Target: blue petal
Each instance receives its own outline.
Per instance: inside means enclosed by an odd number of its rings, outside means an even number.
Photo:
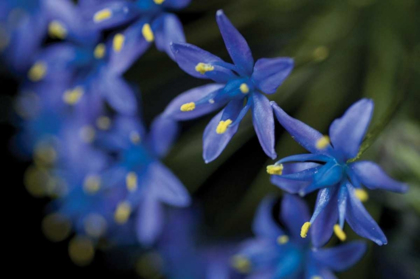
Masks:
[[[155,118],[151,125],[150,132],[148,138],[149,145],[152,149],[154,153],[160,157],[164,157],[168,152],[178,135],[179,131],[179,126],[177,122],[170,118],[160,115]]]
[[[351,171],[353,172],[359,181],[369,189],[381,189],[399,193],[404,193],[408,190],[408,186],[391,178],[383,171],[381,167],[376,164],[372,162],[366,161],[360,161],[352,164],[350,166]]]
[[[296,141],[307,150],[312,153],[317,154],[326,154],[324,155],[332,154],[332,148],[329,143],[324,149],[318,149],[316,145],[317,141],[323,137],[323,135],[314,129],[300,121],[291,117],[280,108],[275,102],[271,102],[273,108],[278,120],[283,127],[289,132],[294,139]]]
[[[159,236],[162,230],[164,218],[162,206],[158,200],[150,194],[144,196],[142,201],[139,206],[136,223],[136,228],[137,240],[144,245],[149,246],[153,244]]]
[[[359,235],[363,237],[367,238],[379,245],[387,244],[387,239],[383,232],[375,221],[366,210],[363,205],[360,201],[355,195],[353,186],[351,184],[347,184],[348,194],[349,192],[349,198],[347,202],[347,210],[346,219],[351,228]]]
[[[218,57],[212,54],[193,45],[185,43],[173,43],[171,47],[176,61],[182,70],[194,77],[204,79],[211,79],[219,83],[226,83],[230,80],[238,77],[229,69],[234,66],[229,66],[229,64],[225,62]],[[214,68],[210,71],[208,71],[203,74],[196,70],[196,68],[199,63],[205,63]]]
[[[301,172],[305,170],[314,168],[318,166],[318,164],[312,163],[289,163],[282,166],[284,166],[282,175],[271,175],[271,183],[292,194],[299,193],[303,188],[307,187],[310,183],[310,181],[306,181],[292,180],[282,177],[290,174],[297,173]]]
[[[314,154],[300,154],[298,155],[294,155],[286,157],[282,159],[277,162],[278,164],[282,163],[281,164],[289,162],[323,162],[327,163],[327,162],[331,161],[331,157],[325,156],[326,155]]]
[[[335,161],[331,161],[324,165],[320,171],[314,175],[314,183],[318,185],[316,186],[322,187],[326,187],[333,186],[341,181],[343,177],[344,173],[343,167],[342,166],[337,164]]]
[[[307,257],[305,269],[305,279],[312,279],[315,277],[319,277],[323,279],[337,279],[337,277],[327,268],[323,266],[313,257],[313,253],[309,253]]]
[[[245,39],[233,25],[225,15],[222,10],[217,11],[216,19],[221,33],[227,49],[232,59],[239,70],[240,74],[250,76],[252,73],[254,62],[251,51]]]
[[[188,6],[191,2],[191,0],[165,0],[162,4],[162,6],[166,8],[177,9],[182,9]]]
[[[263,95],[255,91],[252,95],[252,108],[253,120],[254,128],[257,134],[260,144],[265,152],[270,158],[275,159],[277,155],[274,149],[275,138],[274,131],[274,119],[273,112],[268,99]]]
[[[134,2],[113,1],[113,2],[104,3],[99,6],[94,6],[90,9],[85,8],[85,12],[91,16],[91,20],[96,28],[103,29],[111,28],[120,26],[130,21],[139,16],[140,11]],[[111,12],[111,16],[103,20],[95,20],[95,15],[105,10]]]
[[[366,243],[361,241],[354,241],[349,243],[340,245],[336,247],[332,248],[324,249],[320,249],[312,252],[313,257],[320,263],[325,266],[335,271],[343,271],[351,267],[359,261],[362,257],[366,251],[367,247]]]
[[[177,120],[187,120],[197,118],[201,116],[209,113],[225,105],[225,103],[214,102],[214,103],[209,102],[217,93],[220,90],[225,86],[221,84],[209,84],[189,90],[181,94],[174,99],[167,107],[164,112],[165,116],[171,117]],[[180,109],[182,105],[188,103],[193,102],[198,103],[196,102],[203,99],[208,99],[208,101],[204,102],[199,105],[196,104],[196,108],[192,111],[183,112]]]
[[[254,67],[254,71],[252,75],[252,78],[258,89],[267,94],[271,94],[276,92],[278,88],[289,75],[293,69],[294,63],[293,59],[289,58],[274,58],[272,59],[259,59],[256,63]]]
[[[303,262],[303,257],[298,251],[294,250],[292,250],[282,258],[280,263],[277,266],[274,277],[272,278],[281,279],[295,278],[299,275],[301,271],[301,266]]]
[[[330,131],[329,132],[334,149],[343,154],[343,160],[347,160],[355,157],[358,152],[362,141],[368,128],[372,115],[374,106],[373,101],[368,99],[362,99],[350,107],[341,118],[335,120],[330,127]]]
[[[330,188],[324,188],[318,192],[317,200],[315,206],[315,210],[311,218],[310,222],[314,224],[314,222],[318,216],[334,198],[335,196],[336,189],[337,188],[334,187]]]
[[[302,199],[292,195],[286,194],[283,198],[281,206],[280,217],[281,215],[281,220],[285,223],[286,227],[290,233],[290,235],[295,242],[307,243],[307,239],[301,238],[300,234],[302,225],[310,218],[309,210],[306,204]]]
[[[275,221],[273,217],[272,211],[275,204],[277,200],[272,196],[268,196],[263,199],[258,208],[256,212],[252,226],[252,229],[255,235],[262,238],[268,238],[275,239],[280,236],[286,234]]]
[[[165,51],[174,61],[175,57],[171,47],[171,43],[183,43],[186,41],[184,33],[182,24],[176,15],[167,13],[166,13],[154,21],[161,20],[159,28],[155,31],[155,40],[157,49],[161,51]]]
[[[328,242],[332,235],[333,231],[333,227],[337,222],[338,217],[337,204],[337,191],[334,189],[332,189],[333,193],[330,195],[332,196],[329,203],[326,206],[319,214],[311,226],[310,232],[311,234],[312,243],[314,247],[322,247]],[[318,201],[321,195],[318,193]]]

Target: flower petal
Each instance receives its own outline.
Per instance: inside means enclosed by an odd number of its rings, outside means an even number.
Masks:
[[[210,84],[191,89],[181,94],[174,99],[172,101],[167,107],[164,112],[164,116],[172,117],[177,120],[187,120],[197,118],[213,111],[222,107],[226,103],[222,103],[214,102],[216,103],[207,102],[197,106],[194,110],[190,111],[180,111],[181,106],[187,103],[194,102],[194,103],[211,95],[217,95],[215,94],[225,86],[221,84]],[[208,99],[211,100],[211,98]]]
[[[289,132],[294,139],[296,141],[307,150],[312,153],[317,154],[326,154],[324,155],[332,154],[333,151],[331,146],[329,143],[325,148],[321,149],[317,148],[317,143],[319,139],[323,138],[323,135],[314,129],[302,122],[298,120],[291,117],[280,108],[275,102],[270,102],[273,108],[278,120],[283,127]]]
[[[113,2],[104,3],[101,5],[97,5],[87,6],[84,13],[89,15],[94,26],[99,29],[104,29],[116,27],[120,26],[132,20],[138,16],[140,12],[136,5],[136,3],[132,2],[113,1]]]
[[[181,9],[187,7],[191,2],[191,0],[165,0],[162,4],[162,6],[166,8],[177,9]]]
[[[366,161],[360,161],[354,163],[350,165],[351,170],[356,176],[359,181],[369,189],[381,189],[399,193],[404,193],[408,190],[408,186],[389,177],[381,167],[376,164],[372,162]]]
[[[137,240],[144,245],[149,246],[153,244],[159,236],[162,230],[164,218],[163,213],[162,207],[159,201],[152,195],[149,194],[144,196],[142,201],[140,203],[137,216],[136,223],[136,228]]]
[[[270,238],[275,239],[280,236],[285,234],[284,230],[281,229],[274,219],[274,215],[272,213],[273,208],[277,200],[272,196],[268,196],[263,199],[258,208],[256,212],[252,226],[252,229],[255,235],[262,238]]]
[[[257,134],[260,144],[265,152],[270,158],[275,159],[277,155],[274,149],[275,138],[274,131],[274,117],[272,109],[269,100],[263,95],[255,91],[252,95],[252,111],[254,128]]]
[[[277,89],[290,74],[294,66],[294,61],[290,58],[279,58],[267,59],[263,58],[265,59],[260,59],[256,62],[252,76],[252,78],[258,89],[267,94],[276,93]]]
[[[155,118],[151,125],[150,132],[148,138],[149,145],[153,150],[154,154],[156,154],[160,157],[164,157],[167,153],[176,139],[178,135],[179,130],[179,126],[177,122],[170,118],[160,115]]]
[[[302,225],[310,218],[309,210],[306,204],[302,199],[292,195],[286,194],[283,198],[281,205],[281,209],[280,214],[281,219],[285,224],[287,228],[290,233],[290,235],[295,241],[300,242],[307,242],[307,239],[301,238],[300,234]]]
[[[334,149],[343,154],[345,160],[353,158],[357,155],[362,141],[368,128],[373,112],[374,105],[372,100],[366,99],[362,99],[350,107],[341,118],[335,120],[330,127],[330,131],[329,132]]]
[[[251,76],[254,64],[254,60],[250,49],[245,39],[244,38],[225,15],[223,10],[217,11],[216,19],[221,33],[227,49],[231,57],[238,69],[241,74]]]
[[[363,237],[367,238],[379,245],[387,244],[387,239],[383,232],[375,221],[366,210],[360,200],[355,196],[353,186],[348,183],[347,186],[349,195],[349,199],[347,201],[347,206],[346,219],[351,228],[359,235]]]
[[[292,180],[282,177],[293,173],[297,173],[301,172],[305,170],[314,168],[318,166],[318,164],[312,163],[289,163],[282,166],[284,166],[282,175],[271,175],[271,183],[272,183],[282,189],[289,193],[294,194],[298,193],[304,188],[308,186],[312,182],[308,181],[304,181]]]
[[[165,13],[155,21],[161,20],[160,27],[156,30],[155,35],[155,40],[157,49],[161,51],[165,51],[174,61],[175,59],[174,54],[171,47],[171,43],[183,43],[186,41],[184,33],[182,24],[176,15],[167,13]]]
[[[343,271],[351,267],[359,261],[362,257],[366,251],[367,247],[366,243],[361,241],[354,241],[349,243],[343,244],[336,247],[325,249],[320,249],[312,252],[313,257],[319,262],[323,265],[335,271]]]

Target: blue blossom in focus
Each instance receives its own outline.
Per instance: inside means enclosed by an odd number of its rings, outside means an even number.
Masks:
[[[305,238],[310,227],[314,245],[318,247],[323,246],[330,238],[333,232],[342,240],[347,239],[343,229],[345,220],[355,232],[361,236],[369,239],[380,245],[387,244],[387,238],[374,220],[365,209],[362,202],[368,198],[367,192],[362,189],[362,185],[370,189],[382,189],[399,193],[407,192],[407,186],[390,178],[378,165],[369,161],[361,161],[353,162],[358,153],[372,117],[374,105],[372,100],[362,99],[350,107],[341,118],[335,120],[329,128],[329,137],[323,135],[300,121],[289,116],[273,102],[273,107],[278,120],[297,142],[311,153],[287,157],[279,161],[274,165],[267,168],[268,173],[273,174],[271,182],[288,192],[303,195],[319,190],[318,197],[313,215],[303,223],[301,236]]]
[[[358,241],[340,245],[333,248],[316,249],[311,247],[309,239],[301,239],[300,234],[301,223],[309,216],[309,211],[304,201],[297,197],[286,194],[283,198],[280,208],[280,213],[272,212],[277,200],[270,197],[265,198],[260,205],[255,217],[253,225],[253,230],[255,237],[244,242],[239,251],[232,259],[232,264],[238,272],[243,274],[245,278],[265,279],[300,278],[312,279],[317,278],[329,279],[336,278],[332,271],[342,271],[348,269],[361,259],[366,249],[365,243]],[[284,227],[280,226],[276,220],[279,220]]]
[[[250,108],[253,118],[253,124],[261,145],[266,154],[273,159],[277,156],[274,149],[274,118],[272,109],[269,100],[261,93],[273,94],[291,72],[293,67],[293,60],[289,58],[260,59],[255,63],[250,49],[244,38],[232,24],[222,11],[218,11],[216,18],[227,49],[234,63],[228,63],[208,52],[190,44],[182,43],[174,43],[172,47],[176,61],[183,70],[196,78],[213,80],[217,83],[192,89],[182,94],[173,100],[165,110],[164,114],[177,120],[184,120],[193,119],[224,107],[211,121],[206,128],[203,137],[203,157],[207,163],[212,161],[220,155],[238,129],[239,124]]]

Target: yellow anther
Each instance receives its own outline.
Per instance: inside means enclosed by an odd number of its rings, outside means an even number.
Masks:
[[[76,236],[75,238],[70,241],[68,249],[69,255],[71,259],[76,265],[83,266],[89,265],[93,259],[94,258],[95,250],[92,242],[88,237],[84,236]]]
[[[205,74],[206,72],[213,71],[215,67],[210,64],[202,63],[198,63],[195,68],[196,71],[202,74]]]
[[[328,146],[330,142],[330,138],[328,136],[324,136],[320,138],[316,143],[316,148],[319,149],[324,149]]]
[[[127,222],[131,213],[131,205],[127,202],[121,202],[117,207],[117,208],[114,214],[114,218],[117,224],[123,224]]]
[[[110,18],[112,15],[112,11],[109,9],[104,9],[95,13],[94,18],[94,22],[100,22]]]
[[[194,102],[190,102],[190,103],[183,104],[180,108],[181,111],[185,112],[189,111],[193,111],[196,107],[195,103]]]
[[[136,144],[140,143],[141,139],[141,138],[138,132],[136,131],[132,131],[130,134],[130,139],[132,143]]]
[[[268,165],[266,169],[268,174],[275,175],[282,175],[283,169],[284,168],[282,164],[278,165]]]
[[[45,76],[47,72],[47,67],[45,63],[43,62],[36,62],[31,68],[28,73],[28,77],[31,81],[36,82],[42,80]]]
[[[277,243],[281,245],[285,244],[289,241],[289,237],[285,235],[281,235],[283,236],[279,236],[277,239]]]
[[[341,229],[340,225],[336,224],[334,226],[334,232],[337,237],[342,241],[345,241],[346,240],[346,236],[345,232]]]
[[[110,128],[111,122],[110,118],[106,116],[102,116],[98,118],[97,117],[96,123],[97,127],[102,130],[108,130]]]
[[[219,123],[216,129],[216,133],[218,134],[222,134],[226,132],[228,127],[232,124],[232,120],[228,119],[224,121],[223,120],[219,122]]]
[[[306,238],[310,227],[311,227],[311,223],[309,222],[305,222],[302,227],[301,229],[301,233],[300,234],[302,238]]]
[[[94,50],[94,57],[97,59],[101,59],[105,56],[106,52],[106,48],[105,44],[101,43],[97,45]]]
[[[120,52],[122,49],[124,45],[125,40],[125,36],[123,34],[119,33],[115,35],[113,39],[113,48],[115,52]]]
[[[87,126],[82,127],[80,131],[80,136],[82,140],[86,143],[92,143],[95,138],[96,134],[95,129],[91,126],[87,125]]]
[[[129,172],[126,177],[126,185],[128,190],[132,192],[136,191],[138,186],[137,177],[136,173],[132,172]]]
[[[154,2],[158,5],[162,4],[165,0],[154,0]]]
[[[231,262],[231,266],[241,273],[249,273],[251,270],[251,262],[245,257],[240,255],[236,255],[232,257]]]
[[[249,92],[249,88],[247,84],[245,83],[244,83],[240,85],[240,91],[244,94],[250,93]]]
[[[95,175],[89,175],[91,176],[87,176],[84,181],[83,188],[86,194],[94,194],[99,191],[101,183],[101,180],[99,176]]]
[[[91,212],[84,220],[84,228],[87,234],[92,237],[98,238],[102,236],[106,231],[107,223],[104,217],[98,214],[92,213]]]
[[[362,202],[366,202],[369,198],[369,196],[367,192],[365,190],[361,189],[355,189],[354,192],[355,196]]]
[[[81,98],[84,94],[84,91],[82,87],[77,87],[73,89],[65,91],[65,92],[63,95],[63,100],[66,104],[73,105],[74,105],[79,102]]]
[[[48,30],[49,34],[52,38],[65,39],[65,38],[67,35],[67,30],[61,22],[55,20],[49,23]]]
[[[147,42],[153,42],[154,40],[154,34],[151,28],[150,24],[144,24],[142,28],[142,32],[143,36]]]

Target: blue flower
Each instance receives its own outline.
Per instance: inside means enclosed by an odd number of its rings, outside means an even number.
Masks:
[[[310,226],[314,245],[318,247],[322,246],[328,241],[334,231],[342,241],[346,238],[343,228],[345,220],[356,233],[363,237],[370,239],[379,245],[387,244],[387,240],[381,229],[365,209],[361,202],[367,199],[368,195],[362,188],[362,184],[370,189],[382,189],[400,193],[407,192],[407,186],[392,179],[375,163],[367,161],[352,162],[357,155],[361,144],[370,123],[373,111],[373,101],[368,99],[362,99],[350,107],[341,118],[335,120],[330,127],[328,138],[312,128],[288,115],[273,102],[272,104],[278,120],[294,139],[312,154],[295,155],[282,159],[274,165],[267,168],[268,173],[273,174],[271,182],[290,193],[297,193],[303,195],[320,189],[313,216],[302,227],[302,237],[306,237]]]
[[[356,241],[332,248],[317,249],[311,248],[309,240],[300,238],[300,229],[301,223],[310,214],[305,202],[298,197],[286,194],[280,206],[280,213],[272,212],[277,200],[272,197],[268,197],[263,200],[256,214],[253,225],[253,231],[256,237],[244,242],[239,251],[232,259],[232,265],[247,278],[269,279],[296,278],[305,278],[309,279],[320,278],[336,278],[331,271],[343,271],[354,265],[364,255],[366,248],[365,242]],[[280,227],[277,220],[284,224],[284,228]]]
[[[98,2],[92,1],[84,5],[87,14],[92,14],[91,19],[94,26],[99,29],[119,27],[129,22],[133,22],[125,31],[121,33],[124,39],[124,45],[122,52],[138,56],[145,52],[150,46],[152,42],[155,42],[157,49],[166,52],[173,60],[173,54],[170,48],[170,42],[185,42],[185,36],[183,30],[182,24],[176,15],[170,13],[170,11],[183,9],[189,4],[191,0],[151,0],[119,1],[112,1]]]
[[[262,147],[266,154],[273,159],[277,156],[274,149],[274,117],[269,101],[261,92],[272,95],[290,73],[293,67],[293,60],[289,58],[260,59],[255,63],[248,45],[244,38],[232,24],[222,11],[218,11],[216,19],[227,49],[234,63],[230,64],[211,54],[193,45],[182,43],[173,43],[172,48],[177,62],[184,71],[197,78],[213,80],[217,83],[196,88],[183,93],[172,101],[167,108],[164,114],[178,120],[186,120],[196,118],[225,106],[225,108],[212,119],[205,130],[203,138],[203,157],[207,163],[212,161],[218,157],[236,132],[242,119],[251,108],[252,112],[254,127]]]

